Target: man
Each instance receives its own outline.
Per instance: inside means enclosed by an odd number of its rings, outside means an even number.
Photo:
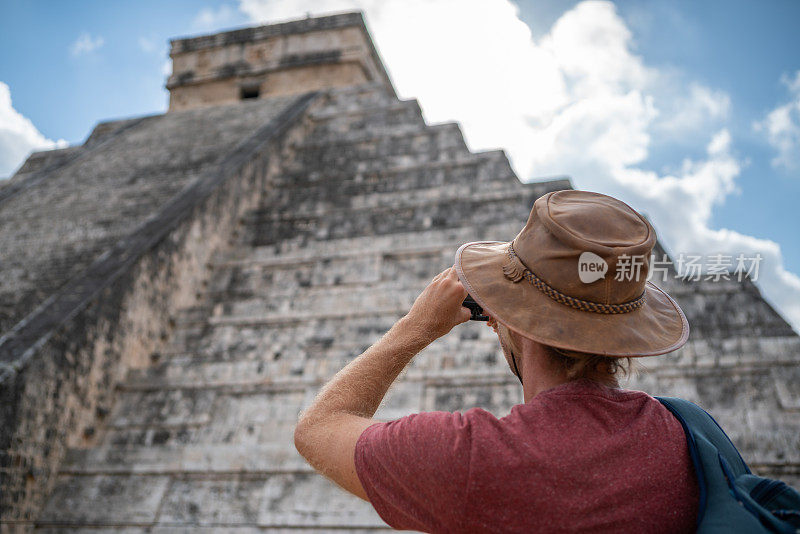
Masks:
[[[676,302],[645,278],[656,235],[647,220],[624,203],[604,195],[580,191],[558,191],[536,200],[527,224],[511,243],[483,242],[465,244],[457,251],[455,265],[436,276],[419,296],[410,310],[385,336],[334,376],[300,418],[294,435],[297,449],[315,468],[349,491],[370,502],[391,527],[434,532],[681,532],[694,530],[699,492],[682,427],[665,407],[645,393],[620,389],[615,376],[630,358],[663,354],[681,347],[688,337],[688,323]],[[483,307],[497,333],[510,368],[522,383],[525,403],[513,407],[510,414],[500,419],[477,407],[462,413],[433,412],[414,414],[388,423],[371,419],[390,385],[411,359],[427,345],[470,318],[470,311],[460,305],[468,293]],[[643,268],[637,274],[622,269],[636,264]]]

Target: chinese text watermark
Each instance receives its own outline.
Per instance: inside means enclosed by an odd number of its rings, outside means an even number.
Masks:
[[[760,253],[748,254],[743,253],[735,254],[716,253],[712,254],[688,254],[680,253],[674,262],[664,253],[659,260],[654,253],[647,263],[644,255],[622,255],[618,257],[613,274],[616,281],[638,281],[645,276],[646,280],[665,282],[669,277],[692,281],[707,281],[718,282],[722,280],[735,280],[740,282],[746,278],[756,283],[758,278],[760,265],[763,258]],[[587,251],[581,254],[578,263],[578,274],[581,281],[588,284],[604,278],[609,271],[609,265],[603,258],[594,253]]]

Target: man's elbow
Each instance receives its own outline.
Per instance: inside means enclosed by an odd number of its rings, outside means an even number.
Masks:
[[[313,447],[317,440],[315,436],[318,430],[310,419],[304,413],[299,419],[295,427],[294,434],[294,445],[299,454],[309,462],[313,454]]]
[[[294,445],[299,454],[305,458],[307,458],[307,452],[309,440],[308,435],[309,432],[308,425],[302,417],[301,417],[295,427],[294,434]]]

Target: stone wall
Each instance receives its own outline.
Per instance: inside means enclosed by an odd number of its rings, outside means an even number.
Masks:
[[[193,304],[208,275],[208,263],[215,253],[226,248],[243,215],[257,204],[269,169],[284,140],[295,135],[290,128],[309,104],[314,95],[298,98],[277,109],[278,113],[215,166],[182,191],[145,222],[69,282],[30,317],[27,323],[3,337],[0,343],[0,515],[3,532],[30,527],[50,487],[66,448],[90,447],[113,404],[117,382],[130,369],[148,364],[151,353],[168,337],[175,324],[171,314],[178,309]]]
[[[34,154],[0,193],[0,332],[6,333],[72,278],[83,272],[102,254],[205,173],[210,172],[241,142],[273,118],[285,103],[293,100],[289,98],[262,100],[234,105],[119,121],[111,121],[98,125],[83,145],[62,150]]]
[[[326,17],[312,18],[191,38],[173,40],[171,44],[172,73],[167,84],[170,94],[169,111],[174,111],[236,102],[246,98],[261,98],[300,93],[315,90],[351,86],[376,81],[392,86],[370,38],[361,13],[343,13]]]

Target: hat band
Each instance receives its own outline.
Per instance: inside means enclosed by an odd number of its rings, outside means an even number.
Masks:
[[[540,291],[557,302],[578,310],[604,314],[621,314],[637,310],[643,306],[645,298],[645,292],[634,300],[620,304],[604,304],[578,299],[562,293],[549,285],[524,266],[522,262],[516,254],[510,242],[507,251],[510,261],[503,266],[503,270],[506,277],[515,282],[524,278]]]

